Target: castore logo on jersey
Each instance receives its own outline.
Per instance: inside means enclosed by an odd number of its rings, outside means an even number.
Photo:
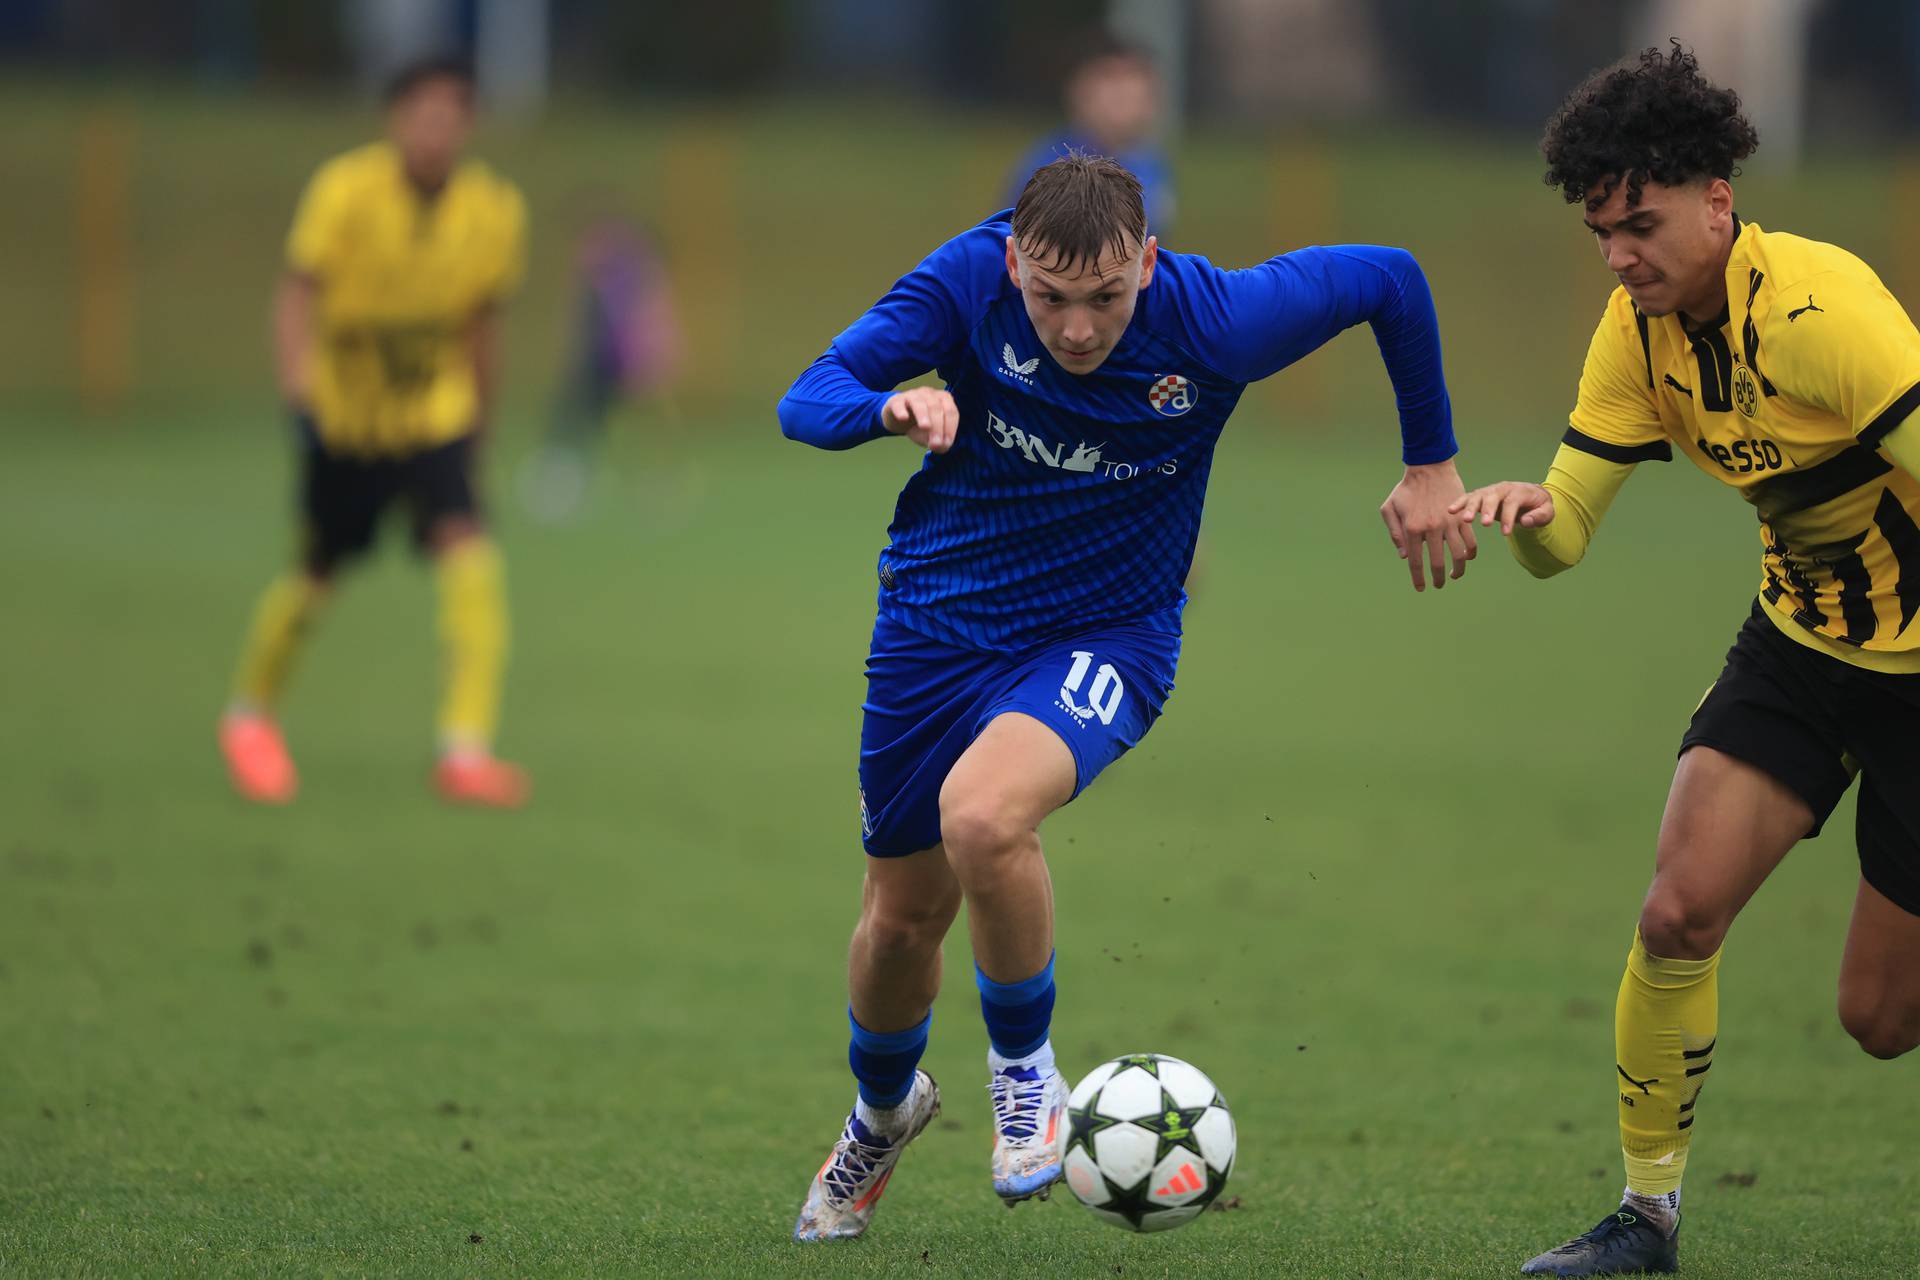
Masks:
[[[1036,356],[1023,362],[1018,360],[1016,353],[1011,343],[1003,344],[1002,356],[1004,367],[1004,371],[1017,380],[1030,386],[1034,385],[1031,375],[1037,371],[1041,359]]]

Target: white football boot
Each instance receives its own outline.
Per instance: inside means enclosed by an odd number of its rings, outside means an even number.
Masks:
[[[1064,1077],[1048,1062],[1044,1067],[1000,1061],[994,1064],[989,1089],[992,1102],[996,1135],[990,1165],[994,1190],[1009,1207],[1028,1198],[1048,1199],[1053,1184],[1063,1176],[1063,1162],[1070,1129],[1067,1115],[1070,1089]]]
[[[848,1116],[842,1135],[813,1179],[792,1233],[797,1242],[856,1238],[866,1230],[905,1146],[940,1113],[939,1091],[931,1075],[917,1070],[910,1092],[897,1111],[898,1124],[881,1133],[871,1129],[854,1113]]]

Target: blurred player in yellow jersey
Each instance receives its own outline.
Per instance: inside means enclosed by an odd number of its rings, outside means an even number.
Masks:
[[[474,123],[472,72],[454,60],[416,63],[396,77],[388,96],[388,138],[330,160],[316,172],[301,200],[287,244],[287,267],[273,305],[273,337],[280,387],[297,420],[303,541],[299,563],[267,589],[255,612],[219,736],[234,786],[250,799],[277,804],[294,796],[298,778],[273,714],[296,654],[342,566],[371,546],[382,516],[395,504],[405,507],[416,547],[432,559],[446,667],[434,784],[449,801],[515,807],[529,795],[524,773],[492,755],[508,632],[501,557],[485,530],[475,493],[476,454],[492,406],[500,307],[524,270],[525,211],[519,191],[482,164],[461,157]]]
[[[1675,449],[1747,500],[1757,514],[1763,551],[1759,596],[1686,733],[1659,835],[1654,872],[1616,1003],[1616,1090],[1627,1179],[1623,1203],[1590,1231],[1526,1263],[1525,1273],[1583,1277],[1675,1269],[1680,1189],[1698,1102],[1716,1056],[1720,946],[1736,915],[1793,846],[1818,832],[1857,773],[1860,877],[1839,980],[1839,1018],[1869,1055],[1894,1059],[1920,1044],[1920,491],[1920,332],[1867,264],[1838,247],[1759,227],[1736,216],[1730,178],[1758,141],[1733,92],[1711,85],[1678,43],[1590,77],[1551,121],[1544,142],[1550,181],[1585,209],[1586,223],[1619,282],[1591,344],[1570,425],[1544,485],[1505,482],[1465,494],[1453,510],[1510,534],[1515,554],[1534,575],[1546,578],[1578,563],[1615,494],[1639,462],[1670,459]]]

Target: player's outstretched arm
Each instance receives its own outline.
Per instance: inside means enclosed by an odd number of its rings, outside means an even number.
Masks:
[[[945,453],[950,449],[958,431],[958,408],[950,393],[941,388],[917,387],[894,393],[872,391],[845,369],[835,367],[831,351],[808,370],[781,401],[777,412],[786,437],[829,449],[842,449],[889,434],[904,435],[932,453]]]
[[[777,406],[784,436],[825,449],[844,449],[892,434],[904,435],[939,454],[950,448],[960,428],[952,396],[936,388],[892,389],[956,358],[973,324],[1005,278],[1003,234],[983,224],[947,242],[901,279],[803,372]]]
[[[1449,514],[1471,526],[1476,520],[1483,528],[1497,523],[1521,565],[1537,578],[1552,577],[1581,561],[1603,516],[1636,464],[1610,461],[1563,444],[1544,484],[1502,482],[1477,488],[1451,502]]]
[[[785,438],[831,450],[846,449],[889,434],[882,412],[893,396],[886,390],[870,387],[849,369],[837,348],[831,348],[804,371],[778,404],[777,415]]]
[[[1244,382],[1261,379],[1305,356],[1347,328],[1363,323],[1370,324],[1395,390],[1406,472],[1380,510],[1416,590],[1424,590],[1429,570],[1436,588],[1451,576],[1458,579],[1477,550],[1473,530],[1446,509],[1464,490],[1452,460],[1458,451],[1443,370],[1437,318],[1427,280],[1414,256],[1402,248],[1368,245],[1341,245],[1305,249],[1278,256],[1251,269],[1203,274],[1192,296],[1188,320],[1202,348],[1221,352],[1222,371]]]
[[[1623,289],[1614,294],[1596,328],[1583,366],[1576,404],[1569,417],[1569,425],[1543,484],[1508,482],[1478,488],[1453,502],[1449,511],[1467,522],[1489,526],[1497,521],[1516,558],[1534,577],[1549,578],[1577,564],[1583,557],[1601,521],[1625,481],[1641,461],[1668,461],[1672,454],[1658,409],[1649,389],[1652,379],[1638,336],[1636,313]]]
[[[1474,528],[1448,510],[1465,489],[1454,461],[1458,448],[1452,432],[1450,400],[1445,386],[1437,317],[1428,283],[1415,257],[1405,250],[1373,246],[1345,246],[1329,252],[1340,255],[1330,260],[1348,280],[1344,287],[1354,295],[1348,305],[1372,326],[1395,392],[1401,425],[1404,473],[1381,507],[1381,515],[1399,556],[1407,562],[1414,590],[1423,592],[1428,571],[1435,589],[1463,576],[1478,550]],[[1343,328],[1355,321],[1339,316]]]
[[[1524,482],[1498,482],[1466,493],[1451,503],[1448,511],[1469,524],[1477,518],[1482,526],[1489,526],[1498,521],[1503,535],[1511,535],[1516,525],[1529,529],[1542,527],[1552,522],[1555,512],[1552,493],[1546,486]]]

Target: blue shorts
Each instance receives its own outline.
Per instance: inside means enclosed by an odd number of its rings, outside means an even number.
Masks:
[[[941,841],[939,798],[945,779],[962,754],[992,719],[1005,712],[1022,712],[1050,726],[1068,746],[1076,763],[1075,796],[1147,733],[1171,692],[1181,639],[1144,626],[1111,626],[1011,655],[955,647],[927,637],[882,613],[876,620],[867,668],[868,692],[863,711],[859,769],[863,845],[868,854],[879,857],[905,856],[932,847]]]

